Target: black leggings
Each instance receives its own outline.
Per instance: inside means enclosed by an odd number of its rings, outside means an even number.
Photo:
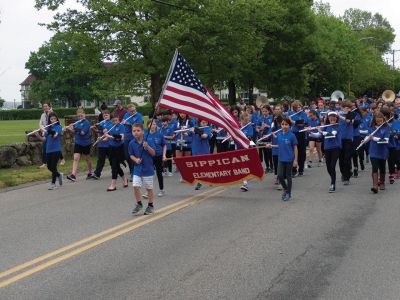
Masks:
[[[216,145],[217,149],[217,153],[226,152],[229,150],[229,141],[222,143],[222,140],[217,140]]]
[[[340,153],[340,149],[338,148],[334,149],[325,150],[325,159],[327,171],[331,178],[331,184],[336,184],[336,169],[337,161],[339,157]]]
[[[352,166],[351,161],[353,153],[353,144],[352,140],[346,139],[342,139],[342,147],[339,158],[339,163],[340,171],[342,175],[344,180],[346,181],[350,180]]]
[[[170,158],[164,162],[165,166],[169,172],[172,172],[172,158],[173,154],[172,149],[171,150],[167,150],[166,153],[166,158]]]
[[[301,173],[305,172],[304,171],[304,167],[306,159],[306,149],[307,145],[305,132],[296,132],[295,135],[297,139],[298,143],[297,148],[298,146],[298,171]],[[297,168],[293,168],[294,171],[297,171]]]
[[[261,162],[265,161],[265,165],[267,169],[272,169],[273,167],[272,153],[272,149],[263,148],[259,148],[259,157]]]
[[[122,145],[118,147],[110,147],[111,166],[112,172],[112,178],[113,180],[117,179],[118,175],[122,177],[124,176],[124,172],[121,168],[120,164],[125,160],[124,145]]]
[[[278,175],[278,157],[279,159],[278,155],[273,155],[273,159],[274,171],[274,175]]]
[[[379,170],[380,176],[380,180],[384,180],[386,172],[386,161],[385,159],[375,158],[371,157],[370,159],[372,167],[372,173],[378,173]]]
[[[278,175],[279,181],[285,191],[287,191],[291,196],[292,184],[292,172],[293,162],[279,162],[278,165]],[[287,182],[285,180],[286,178]]]
[[[61,176],[60,175],[57,169],[58,160],[59,160],[61,152],[52,152],[46,154],[47,167],[48,169],[52,174],[52,184],[55,184],[57,177]]]
[[[100,177],[107,157],[110,162],[111,165],[110,150],[110,148],[108,147],[100,147],[96,150],[98,150],[98,157],[95,172],[94,170],[94,174],[98,177]]]
[[[388,160],[389,174],[391,175],[395,173],[396,173],[396,166],[398,171],[399,169],[400,171],[400,150],[396,150],[396,148],[389,148],[389,156]]]
[[[360,145],[362,138],[360,136],[357,136],[353,137],[353,156],[352,154],[353,165],[354,169],[358,169],[358,167],[359,151],[356,150],[359,145]],[[360,164],[361,162],[361,157],[360,159]]]
[[[160,190],[162,190],[164,189],[163,176],[162,174],[163,170],[163,162],[161,154],[160,156],[154,156],[153,159],[153,163],[156,171],[159,187]]]

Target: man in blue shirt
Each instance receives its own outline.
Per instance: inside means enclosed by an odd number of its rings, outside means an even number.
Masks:
[[[133,176],[133,185],[136,201],[136,206],[131,213],[136,214],[142,210],[143,206],[141,201],[142,197],[141,190],[142,185],[147,190],[148,202],[148,206],[145,211],[145,215],[154,213],[153,197],[153,177],[154,173],[153,158],[155,154],[155,145],[151,140],[145,141],[144,138],[144,134],[143,125],[137,123],[133,125],[132,130],[134,138],[130,143],[128,147],[128,151],[131,159],[135,164]]]

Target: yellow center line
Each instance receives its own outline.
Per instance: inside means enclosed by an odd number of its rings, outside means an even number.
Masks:
[[[63,255],[48,261],[8,279],[0,282],[0,289],[6,286],[43,270],[58,263],[66,260],[70,258],[86,251],[106,242],[128,233],[145,225],[165,217],[192,205],[198,203],[225,191],[225,189],[214,188],[214,189],[192,197],[165,208],[161,211],[161,209],[154,215],[150,217],[146,216],[140,220],[145,219],[144,220],[124,229],[120,230],[86,245],[76,249]],[[11,274],[26,268],[38,262],[36,258],[34,263],[31,261],[6,271],[0,274],[7,272]],[[66,251],[57,252],[60,250],[71,246],[72,244],[53,252],[59,254]],[[47,256],[48,258],[57,254],[54,254],[50,256],[51,253],[47,254],[40,258]],[[103,236],[103,232],[97,235]],[[10,273],[9,270],[17,270]],[[200,196],[204,194],[204,198]],[[106,231],[110,233],[110,230]],[[80,243],[80,241],[74,244]],[[44,259],[39,260],[43,261]],[[129,223],[127,222],[123,224]],[[93,236],[88,238],[92,238]]]
[[[7,270],[0,273],[0,279],[7,276],[50,258],[89,242],[122,228],[140,221],[148,216],[141,216],[123,223],[103,231],[88,237],[76,242],[34,259]],[[194,199],[205,195],[214,192],[220,188],[215,188],[210,190],[209,190],[191,197],[187,198],[172,204],[161,208],[156,211],[157,214],[161,213],[174,207],[193,200]]]

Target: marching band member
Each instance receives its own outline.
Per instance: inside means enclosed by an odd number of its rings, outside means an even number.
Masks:
[[[277,185],[278,190],[282,189],[282,186],[279,184],[278,171],[279,149],[276,147],[272,147],[272,154],[274,170],[275,180],[274,184]],[[282,125],[280,125],[283,119],[281,113],[281,107],[277,105],[277,106],[274,107],[274,117],[273,122],[271,126],[273,132],[279,130],[280,130],[281,126]],[[273,145],[277,145],[277,138],[273,135],[272,134],[271,144]]]
[[[155,154],[155,145],[151,140],[147,141],[144,140],[144,132],[142,124],[134,124],[132,129],[134,138],[130,143],[128,149],[130,157],[135,164],[133,180],[132,185],[133,185],[136,202],[136,205],[132,212],[133,214],[137,214],[143,209],[141,189],[142,185],[146,189],[148,198],[148,205],[144,213],[146,215],[154,213],[153,194],[153,174],[154,176],[153,158]]]
[[[137,112],[136,107],[134,104],[129,104],[127,107],[127,111],[123,116],[121,123],[123,125],[124,125],[125,130],[124,137],[124,153],[125,159],[129,165],[130,175],[131,180],[133,176],[133,169],[134,165],[132,161],[130,160],[128,152],[128,147],[130,142],[133,138],[132,131],[132,125],[137,123],[142,124],[143,124],[143,117],[141,113]]]
[[[215,129],[216,133],[216,141],[217,153],[225,152],[229,151],[230,144],[230,140],[224,141],[227,137],[228,134],[227,133],[223,128],[217,128],[219,129]]]
[[[291,131],[295,134],[298,144],[297,143],[298,155],[298,171],[296,166],[293,169],[293,178],[297,175],[302,176],[304,173],[304,169],[306,158],[306,144],[307,146],[306,137],[306,132],[298,132],[305,128],[308,123],[308,118],[306,114],[302,109],[302,105],[300,101],[294,101],[292,106],[293,108],[293,112],[289,113],[289,117],[291,121],[292,127]]]
[[[270,133],[271,131],[271,125],[273,120],[273,116],[271,114],[271,109],[269,105],[264,105],[261,109],[261,115],[258,119],[256,125],[256,130],[260,138]],[[272,153],[271,149],[263,147],[264,148],[259,148],[259,155],[261,163],[264,161],[265,163],[265,173],[269,173],[273,170]],[[260,145],[264,145],[271,140],[270,138],[260,143]]]
[[[383,191],[385,188],[386,160],[388,159],[389,153],[388,146],[390,134],[389,127],[384,123],[385,119],[384,115],[380,112],[376,112],[373,118],[371,131],[373,131],[380,127],[378,131],[374,135],[369,137],[370,141],[369,151],[371,164],[372,164],[372,178],[373,186],[371,190],[374,194],[378,193],[378,188]]]
[[[354,129],[353,127],[354,113],[350,111],[352,107],[352,103],[348,101],[344,101],[342,105],[342,113],[343,114],[339,115],[340,121],[339,121],[341,136],[341,141],[342,147],[339,159],[339,163],[340,171],[342,175],[342,180],[344,185],[349,185],[350,181],[352,164],[351,165],[351,161],[353,153],[353,133]]]
[[[199,155],[210,154],[209,140],[210,140],[211,135],[211,131],[210,127],[207,127],[209,123],[205,120],[200,120],[199,118],[198,122],[198,126],[192,127],[189,132],[192,137],[192,155],[194,156]],[[202,186],[203,185],[199,182],[198,182],[195,188],[195,190],[199,190]],[[204,127],[206,128],[198,128],[200,127]]]
[[[110,112],[107,110],[102,110],[102,117],[104,119],[95,126],[90,127],[97,131],[98,135],[101,140],[97,145],[97,154],[98,160],[97,158],[96,168],[92,176],[92,178],[96,180],[100,178],[105,163],[105,159],[108,158],[111,166],[111,160],[110,153],[109,142],[107,138],[102,138],[104,133],[104,129],[110,129],[112,126],[112,122],[110,118]]]
[[[61,140],[62,128],[60,124],[57,116],[54,112],[50,112],[48,115],[49,124],[56,123],[45,129],[41,128],[41,133],[46,133],[42,137],[39,132],[35,132],[35,134],[42,142],[46,142],[46,156],[47,166],[48,170],[52,173],[51,183],[48,190],[52,190],[56,189],[56,179],[61,187],[63,180],[63,174],[58,172],[57,168],[57,164],[61,154]]]
[[[85,111],[81,108],[76,111],[78,118],[79,122],[70,125],[66,127],[66,129],[75,133],[75,143],[74,148],[73,163],[72,167],[71,174],[67,176],[67,179],[75,183],[79,162],[82,154],[84,155],[87,167],[88,174],[86,180],[92,178],[92,163],[90,155],[91,146],[90,127],[90,121],[85,118]]]
[[[112,119],[112,127],[104,129],[104,133],[109,141],[111,162],[112,178],[110,186],[107,189],[108,192],[115,191],[116,189],[116,180],[119,174],[122,180],[124,188],[128,187],[128,181],[120,165],[125,159],[124,149],[125,127],[122,123],[119,122],[119,115],[114,112]]]
[[[329,193],[334,193],[336,190],[336,166],[340,153],[341,146],[340,129],[339,125],[334,125],[322,128],[318,128],[318,131],[323,135],[324,139],[324,144],[325,162],[328,173],[331,179],[331,184],[329,189]],[[338,124],[339,120],[338,113],[330,111],[327,116],[326,125],[331,124]]]
[[[250,116],[246,113],[242,113],[240,117],[241,125],[241,130],[247,138],[251,141],[254,134],[254,130],[252,125],[251,127],[250,118]],[[247,181],[243,181],[241,188],[242,191],[246,192],[249,190],[248,183]],[[241,149],[240,145],[236,143],[235,142],[236,149]]]
[[[163,174],[163,163],[166,159],[167,146],[162,132],[158,130],[156,122],[149,119],[147,122],[147,127],[151,126],[145,133],[145,138],[147,135],[147,141],[152,141],[155,147],[155,154],[153,157],[153,162],[157,177],[159,186],[159,190],[158,197],[161,197],[165,195],[164,187]]]
[[[182,130],[176,136],[176,157],[189,156],[191,156],[192,148],[191,150],[192,138],[189,134],[189,130],[185,130],[193,127],[193,124],[191,120],[190,116],[184,113],[179,113],[178,122],[176,128],[176,130]],[[182,178],[180,178],[180,182],[183,182]]]
[[[281,125],[281,131],[276,134],[273,134],[277,141],[277,145],[267,144],[266,147],[270,148],[277,147],[279,152],[278,157],[279,157],[278,168],[278,175],[279,181],[282,186],[284,190],[282,197],[282,201],[287,201],[291,199],[292,191],[292,169],[298,167],[298,144],[297,139],[295,135],[290,129],[292,125],[290,118],[283,118]]]
[[[358,130],[360,134],[360,137],[361,141],[365,139],[368,136],[372,119],[372,115],[369,114],[366,109],[360,109],[361,121]],[[369,149],[369,144],[365,143],[357,151],[360,163],[360,167],[362,171],[366,168],[365,167],[364,160],[365,156],[368,157]]]
[[[166,146],[166,159],[164,163],[165,165],[166,171],[165,173],[167,177],[173,176],[172,169],[172,159],[173,155],[172,148],[172,142],[175,138],[175,135],[173,127],[169,123],[170,121],[168,117],[164,117],[162,120],[162,125],[160,129],[161,134],[162,133]]]
[[[390,132],[389,144],[388,145],[389,155],[388,159],[389,179],[389,183],[392,184],[394,183],[397,176],[396,166],[397,164],[397,171],[399,168],[400,158],[397,151],[399,138],[400,126],[398,118],[398,115],[395,114],[393,109],[388,117],[393,116],[393,118],[388,124]]]
[[[310,167],[311,169],[314,156],[314,151],[316,148],[317,152],[319,161],[317,166],[320,166],[322,162],[322,137],[321,133],[318,132],[318,129],[308,130],[308,135],[307,139],[309,142],[309,160],[307,165],[309,169]],[[307,124],[311,127],[316,127],[322,124],[319,121],[317,113],[315,110],[311,110],[309,114],[309,124]]]

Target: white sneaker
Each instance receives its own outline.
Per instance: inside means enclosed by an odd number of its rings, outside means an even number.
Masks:
[[[241,190],[245,192],[249,191],[248,190],[248,184],[244,184],[241,186]]]
[[[183,183],[184,182],[182,176],[179,180],[180,183]]]
[[[41,164],[43,165],[39,166],[39,168],[43,168],[47,167],[47,164]]]
[[[51,183],[48,188],[48,190],[55,190],[56,189],[56,185],[52,183]]]
[[[167,172],[167,176],[170,177],[174,176],[173,175],[173,173],[171,172]]]
[[[165,191],[164,190],[160,190],[157,195],[159,197],[161,197],[165,195]]]
[[[144,194],[141,196],[145,199],[148,199],[148,194]]]
[[[65,165],[66,161],[65,163],[65,159],[62,159],[60,162],[61,167],[62,166]]]
[[[64,174],[62,173],[60,173],[60,176],[58,178],[59,185],[62,186],[63,184]]]

